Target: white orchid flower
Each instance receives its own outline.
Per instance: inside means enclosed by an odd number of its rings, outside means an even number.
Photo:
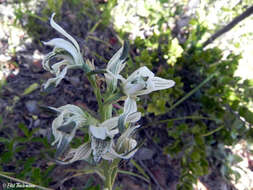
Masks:
[[[91,145],[88,141],[87,143],[85,143],[81,145],[77,148],[74,149],[70,149],[69,151],[63,160],[64,161],[58,161],[59,163],[64,164],[69,164],[79,160],[84,160],[89,162],[90,161],[91,151],[92,153]]]
[[[130,97],[135,97],[141,95],[148,94],[154,91],[166,89],[173,87],[175,83],[173,80],[169,80],[158,77],[155,77],[154,73],[150,71],[147,67],[146,68],[145,66],[138,69],[134,72],[125,80],[123,80],[123,90],[126,95]]]
[[[63,106],[58,108],[48,107],[58,112],[60,114],[53,120],[52,127],[52,132],[55,139],[52,144],[53,145],[57,144],[57,149],[59,149],[61,153],[63,151],[67,148],[67,146],[73,138],[74,137],[77,130],[79,128],[89,123],[89,115],[86,113],[82,111],[82,109],[77,106],[68,104],[68,105]]]
[[[63,78],[64,78],[66,74],[68,69],[76,68],[80,68],[82,67],[86,69],[88,72],[89,68],[84,62],[80,50],[80,48],[78,44],[74,38],[70,35],[61,27],[53,20],[55,14],[54,13],[51,17],[50,21],[50,25],[56,30],[68,39],[69,41],[66,40],[61,38],[55,38],[47,42],[42,42],[46,45],[54,47],[53,51],[46,55],[42,63],[43,68],[48,71],[57,76],[54,78],[49,79],[44,86],[44,88],[46,88],[52,84],[58,85]],[[55,62],[53,66],[50,66],[50,61],[55,58],[57,59],[61,59],[61,61],[60,61],[56,63]]]
[[[122,116],[120,117],[124,119],[126,117],[130,114],[137,111],[136,97],[140,95],[148,94],[154,91],[166,89],[173,87],[176,83],[172,80],[169,80],[158,77],[155,77],[154,73],[150,71],[147,67],[145,67],[145,66],[138,69],[134,72],[126,79],[122,79],[123,77],[121,79],[124,93],[128,96],[124,104],[124,112]]]
[[[132,157],[137,151],[137,141],[131,137],[136,129],[140,127],[140,125],[136,125],[138,126],[129,126],[122,134],[118,139],[116,144],[112,143],[108,152],[107,153],[102,155],[102,158],[106,160],[112,160],[117,158],[128,159]]]
[[[105,121],[97,127],[93,126],[90,126],[90,130],[92,137],[91,143],[91,147],[93,152],[94,161],[97,162],[105,155],[109,152],[111,151],[113,144],[113,139],[115,135],[119,133],[118,125],[119,119],[121,117],[114,117]],[[136,122],[141,118],[141,114],[140,112],[136,112],[131,114],[125,119],[124,124],[124,125],[129,123],[131,124]],[[109,140],[105,138],[110,137]]]
[[[121,78],[121,75],[118,74],[122,71],[126,64],[125,62],[127,57],[128,46],[129,45],[125,42],[123,46],[118,50],[110,60],[107,65],[106,71],[108,72],[106,74],[105,72],[105,77],[107,85],[113,91],[117,88],[117,84],[118,78]]]
[[[118,125],[119,119],[121,117],[114,117],[107,120],[100,124],[97,125],[99,126],[90,125],[89,129],[93,137],[97,138],[98,139],[105,140],[107,137],[112,138],[117,134],[119,133]],[[140,118],[141,117],[141,113],[139,112],[135,112],[128,116],[124,122],[124,124],[127,123],[133,123],[137,122]]]

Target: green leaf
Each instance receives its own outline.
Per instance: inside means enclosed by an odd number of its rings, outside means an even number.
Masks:
[[[27,95],[31,93],[37,89],[39,88],[39,84],[38,83],[34,83],[32,84],[24,90],[23,94],[21,95],[23,96]]]
[[[33,157],[29,157],[31,158],[28,158],[24,161],[22,161],[23,165],[22,163],[24,169],[17,175],[17,177],[22,178],[30,176],[32,171],[32,165],[34,164],[35,160],[35,158]]]
[[[0,137],[0,143],[5,143],[3,144],[9,143],[10,140],[4,137]]]
[[[93,177],[89,177],[84,187],[84,190],[90,190],[92,187],[92,183],[93,185],[94,181]]]
[[[105,98],[104,102],[104,106],[107,105],[111,104],[117,101],[122,97],[125,95],[120,91],[116,91],[118,92],[111,94],[107,97]]]
[[[233,154],[233,164],[236,164],[242,161],[243,161],[242,157],[240,157],[240,156],[235,154],[234,156]]]
[[[143,168],[136,162],[135,162],[132,158],[130,162],[131,162],[137,169],[144,177],[145,175],[146,180],[149,181],[150,181],[149,177],[148,176],[145,172]]]
[[[205,145],[205,143],[204,138],[198,135],[197,134],[194,138],[197,145],[201,147],[204,145]]]
[[[247,120],[245,121],[247,121],[252,124],[253,122],[253,112],[252,112],[246,107],[241,107],[239,110],[239,114]]]
[[[147,179],[144,177],[135,173],[128,171],[122,170],[118,170],[118,172],[123,174],[130,175],[137,177],[149,183],[150,183],[149,179]]]
[[[31,177],[34,183],[39,184],[41,184],[42,180],[43,180],[41,175],[41,171],[40,168],[33,168],[32,172],[32,176]]]
[[[129,42],[128,41],[124,41],[122,54],[121,55],[119,59],[121,60],[125,60],[128,56],[129,46]]]
[[[1,115],[0,116],[0,127],[2,124],[3,119]]]
[[[3,152],[5,153],[1,154],[1,162],[3,163],[7,163],[11,162],[13,157],[13,153],[11,152]]]
[[[27,127],[27,126],[22,123],[21,122],[18,126],[22,131],[26,137],[30,137],[30,133],[28,128]]]
[[[208,161],[204,158],[203,157],[200,159],[200,163],[204,174],[208,174],[209,170],[209,165]]]
[[[38,142],[42,144],[47,148],[50,148],[51,146],[48,142],[46,138],[36,137],[34,137],[30,139],[30,142]]]
[[[190,156],[193,161],[195,161],[195,162],[200,160],[201,156],[198,150],[194,150],[191,154]]]

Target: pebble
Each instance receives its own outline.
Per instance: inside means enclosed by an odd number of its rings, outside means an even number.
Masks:
[[[30,100],[26,102],[25,105],[26,109],[31,113],[34,114],[38,113],[38,110],[37,101],[33,100]]]
[[[139,160],[148,160],[153,158],[154,154],[155,154],[153,150],[148,148],[142,147],[144,148],[140,148],[137,153],[136,152],[135,158]]]

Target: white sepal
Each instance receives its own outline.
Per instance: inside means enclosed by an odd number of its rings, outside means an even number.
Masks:
[[[81,145],[78,148],[74,149],[70,149],[70,150],[67,154],[63,160],[63,162],[61,163],[68,164],[69,164],[79,160],[83,160],[88,161],[91,155],[91,151],[92,152],[90,143],[85,143]]]
[[[121,135],[117,141],[116,146],[113,142],[111,145],[109,151],[102,155],[103,159],[110,160],[116,159],[117,158],[128,159],[132,157],[137,151],[138,149],[136,148],[137,144],[136,140],[132,138],[131,137],[135,129],[136,129],[141,126],[138,125],[136,126],[127,128],[125,132]]]
[[[78,52],[80,52],[80,49],[78,44],[74,38],[70,35],[60,26],[55,22],[53,18],[54,18],[55,14],[56,13],[53,13],[50,20],[50,25],[56,30],[68,39],[73,43]]]
[[[63,137],[65,137],[69,143],[72,140],[75,135],[77,129],[83,126],[88,124],[88,115],[84,112],[77,106],[68,104],[68,105],[63,106],[58,108],[48,107],[58,112],[60,114],[53,120],[52,127],[52,132],[54,136],[55,139],[52,145],[57,144],[57,148],[61,147]],[[62,129],[60,128],[66,125],[66,129]],[[71,125],[72,123],[73,125],[68,127],[68,125]]]
[[[111,87],[113,91],[117,88],[117,82],[121,77],[122,76],[118,74],[123,70],[124,66],[125,68],[126,62],[125,64],[126,56],[125,58],[121,58],[122,54],[123,54],[124,48],[126,46],[122,46],[113,56],[108,63],[106,69],[107,73],[105,73],[105,77],[106,81],[108,87]]]
[[[122,145],[126,139],[130,138],[133,134],[133,133],[136,129],[140,127],[140,125],[135,125],[137,126],[131,126],[126,129],[121,135],[117,141],[117,142],[116,146],[118,150],[120,150],[122,146]]]
[[[108,137],[113,138],[119,131],[117,127],[118,123],[118,121],[119,117],[114,117],[107,120],[100,124],[97,125],[99,126],[90,125],[89,129],[92,135],[97,138],[100,139],[105,140],[107,136]]]
[[[80,62],[80,56],[81,56],[79,51],[76,49],[74,45],[66,40],[65,40],[61,38],[55,38],[47,42],[43,42],[44,44],[45,45],[52,46],[56,48],[62,49],[69,53],[72,57],[74,60],[74,64],[81,64],[79,65],[83,64]]]
[[[133,112],[137,112],[137,105],[135,99],[128,96],[124,103],[124,112],[122,113],[126,114],[133,113]]]

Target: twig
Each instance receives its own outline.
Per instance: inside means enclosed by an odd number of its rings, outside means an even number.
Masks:
[[[163,152],[162,148],[155,143],[154,142],[152,138],[145,129],[144,131],[145,135],[148,139],[149,141],[150,142],[154,145],[157,150],[160,150],[158,151],[162,153]]]
[[[157,124],[162,123],[166,123],[170,121],[176,121],[189,119],[194,120],[211,120],[215,121],[218,119],[216,119],[205,117],[195,115],[197,116],[192,115],[194,116],[187,116],[176,118],[163,120],[159,120],[157,123]]]
[[[164,190],[162,186],[161,186],[153,174],[146,166],[141,160],[138,161],[142,167],[148,174],[155,183],[159,188],[160,190]]]
[[[224,126],[221,126],[217,128],[212,131],[209,132],[205,134],[200,135],[203,137],[209,136],[220,130],[224,128]]]
[[[253,13],[253,6],[250,7],[245,11],[243,13],[236,17],[228,24],[219,30],[209,38],[203,43],[203,47],[204,47],[210,44],[211,43],[220,36],[225,33],[232,29],[233,27],[243,20],[249,16]]]
[[[202,82],[196,87],[188,93],[174,104],[169,108],[167,112],[170,112],[171,111],[177,106],[183,102],[192,95],[196,92],[203,86],[208,82],[219,73],[217,72],[214,73],[210,75]]]
[[[122,170],[118,170],[119,173],[129,175],[140,178],[141,179],[148,183],[150,183],[149,180],[148,180],[144,177],[138,174],[128,171]]]

